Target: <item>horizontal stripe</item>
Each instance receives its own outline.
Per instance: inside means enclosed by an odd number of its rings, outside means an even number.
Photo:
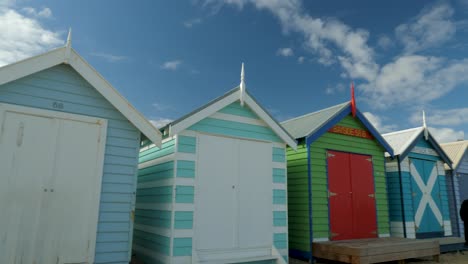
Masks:
[[[273,168],[273,182],[276,183],[285,183],[286,181],[286,170],[284,169]]]
[[[273,147],[272,160],[272,161],[277,162],[285,162],[286,158],[285,157],[285,150],[286,149],[282,148]]]
[[[190,130],[223,135],[234,137],[253,139],[267,141],[279,142],[283,142],[270,128],[261,126],[247,124],[243,123],[224,120],[211,118],[206,118],[188,128]]]
[[[174,238],[173,241],[173,256],[191,256],[192,254],[192,238]]]
[[[176,203],[193,203],[194,201],[194,187],[192,186],[185,186],[177,185],[176,188]]]
[[[175,149],[175,140],[171,140],[162,144],[161,148],[155,147],[145,150],[140,152],[139,163],[142,163],[147,161],[156,159],[174,153]]]
[[[281,249],[287,248],[287,233],[282,233],[276,234],[277,233],[273,234],[273,242],[276,248]]]
[[[174,161],[167,161],[169,162],[162,163],[152,166],[141,169],[139,169],[138,174],[138,183],[146,182],[151,181],[155,181],[174,177]]]
[[[287,191],[283,190],[274,189],[273,192],[273,203],[276,204],[286,204],[286,192]]]
[[[233,115],[222,113],[217,112],[217,113],[214,114],[210,116],[211,118],[220,119],[224,120],[237,122],[254,125],[263,126],[267,127],[268,125],[262,120],[258,119],[254,119],[246,117]]]
[[[177,163],[177,177],[192,178],[196,177],[195,176],[195,161],[185,160],[178,160]]]
[[[235,102],[217,111],[221,113],[238,116],[251,118],[252,119],[259,119],[259,118],[247,105],[241,106],[239,102]]]
[[[196,153],[196,138],[194,137],[185,136],[179,135],[178,138],[178,152],[192,153]]]
[[[274,211],[273,214],[273,225],[276,226],[287,226],[287,213],[284,211]]]
[[[165,236],[162,236],[142,231],[138,230],[134,230],[134,237],[133,239],[134,243],[140,246],[164,255],[170,255],[170,238]]]
[[[175,213],[174,228],[177,229],[192,229],[193,227],[193,211],[176,211]]]

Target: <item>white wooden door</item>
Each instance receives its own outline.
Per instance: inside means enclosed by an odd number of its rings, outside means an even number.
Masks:
[[[102,164],[104,149],[102,142],[105,138],[105,122],[96,122],[96,119],[20,107],[8,107],[5,111],[5,105],[1,105],[0,112],[0,166],[2,170],[0,177],[0,211],[5,212],[0,219],[0,263],[93,263],[97,224],[99,197],[102,173]]]
[[[196,239],[196,249],[201,250],[232,249],[237,243],[237,230],[235,229],[236,217],[236,194],[235,190],[237,182],[238,167],[236,162],[238,147],[235,140],[218,137],[208,136],[199,136],[197,187],[196,194],[196,224],[195,229],[197,234]]]
[[[273,238],[272,225],[272,166],[272,148],[270,144],[251,141],[239,140],[239,179],[238,198],[239,224],[238,228],[239,238],[239,248],[271,247]]]
[[[272,238],[272,172],[271,163],[272,149],[270,144],[253,141],[202,135],[198,139],[198,162],[195,207],[195,249],[200,260],[221,259],[231,259],[271,254]]]

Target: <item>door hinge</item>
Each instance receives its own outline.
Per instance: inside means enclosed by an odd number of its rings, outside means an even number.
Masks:
[[[376,235],[377,234],[377,230],[375,230],[371,232],[371,234],[375,234]]]
[[[373,193],[368,195],[368,196],[372,198],[375,198],[375,194]]]
[[[333,157],[335,157],[335,155],[329,152],[327,152],[327,156],[328,158]]]
[[[336,196],[337,194],[338,193],[330,192],[332,191],[328,191],[328,197]]]
[[[340,234],[336,233],[331,232],[330,235],[331,238],[335,237],[339,235]]]
[[[372,158],[367,158],[366,160],[370,162],[372,162]]]

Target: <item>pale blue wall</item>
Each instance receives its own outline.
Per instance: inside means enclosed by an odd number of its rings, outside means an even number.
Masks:
[[[115,108],[75,71],[68,65],[60,65],[0,86],[0,102],[83,115],[93,116],[108,119],[108,125],[101,196],[95,259],[95,263],[128,263],[130,254],[131,228],[130,214],[135,188],[137,161],[140,139],[140,132]],[[56,108],[61,104],[63,108]]]

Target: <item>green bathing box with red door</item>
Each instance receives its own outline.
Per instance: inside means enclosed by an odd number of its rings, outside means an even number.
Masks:
[[[288,197],[289,231],[289,249],[291,257],[306,259],[312,259],[312,243],[322,241],[383,237],[389,236],[389,215],[388,210],[387,187],[385,175],[385,152],[392,154],[393,150],[361,112],[356,109],[354,113],[350,102],[346,102],[329,108],[288,120],[282,123],[283,127],[299,142],[297,152],[292,149],[287,149]]]

